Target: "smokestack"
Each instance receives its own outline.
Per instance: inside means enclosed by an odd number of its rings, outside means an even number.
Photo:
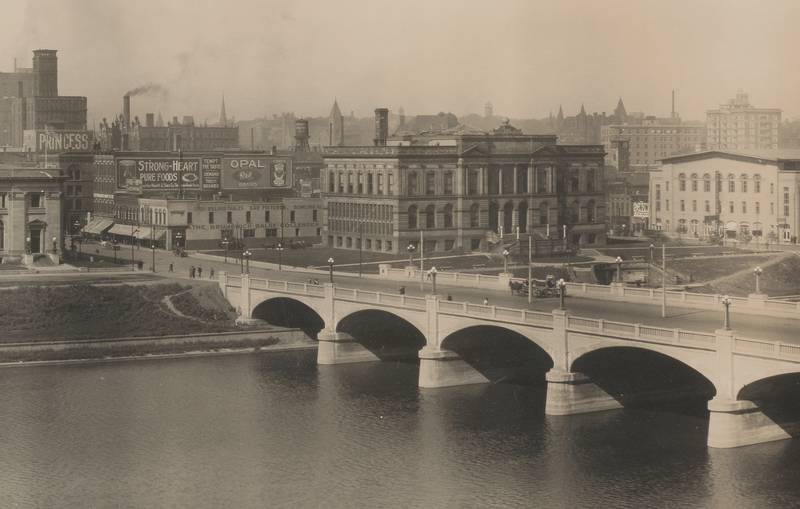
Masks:
[[[375,146],[385,146],[388,138],[388,122],[389,110],[386,108],[378,108],[374,110],[375,112],[375,137],[374,142]]]
[[[672,103],[671,118],[673,118],[674,119],[676,115],[675,112],[675,91],[673,88],[672,93]]]
[[[146,116],[146,127],[154,127],[155,123],[154,118],[154,113],[147,113]]]
[[[131,114],[130,103],[130,95],[123,95],[123,115],[125,127],[128,128],[130,127]]]

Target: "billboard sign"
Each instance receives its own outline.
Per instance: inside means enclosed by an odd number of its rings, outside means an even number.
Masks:
[[[220,190],[220,184],[222,165],[220,158],[202,158],[200,164],[202,176],[202,190]]]
[[[151,158],[147,159],[122,158],[117,161],[117,184],[119,188],[132,191],[165,190],[199,190],[201,181],[200,159]]]
[[[221,184],[222,188],[228,190],[285,188],[290,186],[290,162],[287,158],[251,157],[237,157],[235,158],[223,158],[221,168],[222,173]]]
[[[25,130],[23,134],[23,145],[26,151],[55,153],[70,152],[87,152],[93,150],[93,132],[85,130]]]
[[[633,218],[649,218],[649,202],[638,201],[633,203]]]

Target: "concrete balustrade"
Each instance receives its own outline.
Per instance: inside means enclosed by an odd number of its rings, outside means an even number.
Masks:
[[[621,408],[620,402],[606,393],[583,373],[573,371],[572,367],[582,356],[603,348],[628,347],[649,350],[671,358],[692,368],[712,382],[717,396],[708,404],[710,419],[708,445],[714,447],[733,447],[786,438],[800,431],[800,423],[776,423],[756,403],[737,399],[743,387],[767,378],[788,373],[800,373],[800,346],[740,337],[734,331],[722,329],[709,333],[573,316],[563,309],[545,313],[528,310],[440,300],[437,296],[417,297],[339,287],[327,283],[322,286],[254,279],[247,276],[232,276],[223,271],[219,275],[219,282],[230,302],[247,318],[252,318],[252,310],[261,303],[276,297],[290,297],[314,309],[326,326],[319,334],[318,364],[333,364],[376,361],[380,358],[348,334],[336,330],[339,322],[353,313],[373,309],[391,313],[414,326],[425,337],[425,345],[418,353],[420,363],[419,387],[436,388],[489,382],[486,377],[455,352],[442,346],[452,334],[471,327],[492,325],[522,335],[542,348],[552,360],[553,367],[546,375],[548,388],[545,412],[549,415],[569,415]],[[575,285],[574,291],[591,291],[591,285]],[[614,291],[627,293],[627,287],[612,287]],[[653,290],[641,289],[650,295]]]

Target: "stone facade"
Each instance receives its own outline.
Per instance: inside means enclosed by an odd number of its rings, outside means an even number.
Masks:
[[[64,178],[51,170],[0,168],[0,257],[5,261],[18,260],[26,254],[59,253],[63,247],[61,210],[62,208],[62,183]]]

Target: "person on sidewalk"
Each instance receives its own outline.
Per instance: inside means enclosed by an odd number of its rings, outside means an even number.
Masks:
[[[484,297],[483,301],[483,305],[488,307],[489,303],[488,297]]]
[[[214,279],[214,276],[215,272],[213,267],[210,268],[209,279]]]
[[[197,269],[197,278],[200,279],[202,278],[202,267],[198,266]]]
[[[173,263],[170,263],[169,266],[168,272],[172,273],[173,271],[174,273],[174,268]]]
[[[196,270],[194,266],[190,266],[190,278],[193,279],[195,278],[195,274]]]

